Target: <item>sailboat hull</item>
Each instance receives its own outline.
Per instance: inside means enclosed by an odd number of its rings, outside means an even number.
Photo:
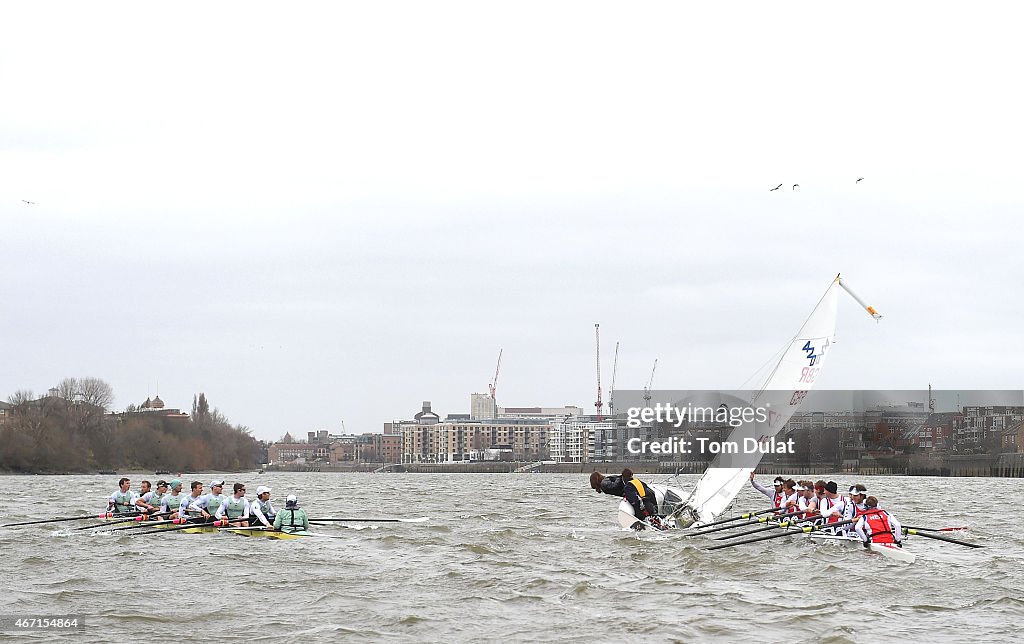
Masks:
[[[685,491],[677,487],[660,484],[647,484],[648,488],[654,492],[657,501],[659,516],[671,516],[676,509],[680,507],[687,495]],[[647,527],[644,522],[638,520],[631,504],[623,498],[618,506],[617,519],[620,526],[625,529],[642,529]],[[670,518],[662,522],[663,526],[669,528],[680,528],[682,523]]]

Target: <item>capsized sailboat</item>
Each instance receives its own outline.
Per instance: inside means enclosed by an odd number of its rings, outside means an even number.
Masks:
[[[740,403],[769,411],[760,419],[742,423],[731,431],[725,442],[738,445],[761,444],[772,441],[799,407],[806,394],[819,379],[835,340],[839,289],[846,291],[877,321],[882,317],[874,308],[864,303],[837,275],[799,330],[783,351],[782,356],[759,389]],[[660,512],[667,517],[662,523],[669,527],[699,526],[713,521],[725,511],[746,483],[763,455],[759,450],[737,454],[719,453],[711,462],[692,490],[688,492],[678,487],[656,484],[650,485],[656,496]],[[630,504],[624,500],[619,505],[618,523],[626,528],[635,527],[638,520]],[[680,401],[676,407],[685,406],[686,401]]]

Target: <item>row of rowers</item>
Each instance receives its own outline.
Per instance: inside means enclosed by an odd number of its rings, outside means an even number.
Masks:
[[[130,478],[120,478],[119,489],[109,496],[107,511],[122,514],[142,512],[171,518],[175,517],[197,523],[226,519],[241,527],[254,526],[280,530],[280,519],[285,516],[276,512],[270,500],[271,487],[259,486],[256,491],[256,499],[250,502],[245,496],[246,488],[243,483],[234,483],[232,495],[223,494],[224,480],[215,480],[210,483],[210,492],[204,494],[202,481],[191,481],[191,493],[185,494],[182,490],[182,482],[178,479],[158,481],[156,489],[152,489],[149,481],[142,481],[139,494],[132,490]],[[296,496],[290,494],[286,499],[286,510],[298,509],[298,501]]]
[[[849,488],[847,496],[839,495],[837,482],[784,479],[780,477],[775,478],[771,489],[761,486],[755,479],[755,475],[751,471],[750,478],[752,486],[771,500],[773,507],[790,516],[791,520],[812,520],[818,524],[845,523],[832,530],[848,533],[852,530],[865,542],[902,544],[902,525],[891,513],[879,507],[878,498],[868,495],[866,485],[856,484]]]

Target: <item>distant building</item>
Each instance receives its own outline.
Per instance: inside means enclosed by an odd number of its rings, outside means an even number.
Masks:
[[[610,419],[601,421],[578,418],[569,418],[559,421],[553,421],[549,438],[549,453],[552,460],[564,463],[604,462],[610,460],[615,460],[616,452],[607,452],[607,444],[603,436],[604,432],[610,432],[616,429],[616,422]],[[602,437],[597,446],[594,441],[599,433]]]
[[[421,411],[414,416],[415,423],[423,425],[430,425],[440,423],[440,418],[438,414],[434,413],[431,409],[431,405],[430,401],[424,401],[422,407]]]
[[[130,406],[125,412],[112,412],[111,415],[121,417],[123,420],[129,417],[142,415],[147,416],[156,416],[173,419],[184,420],[188,420],[192,417],[187,413],[177,408],[168,408],[162,399],[158,395],[151,399],[149,397],[137,407]]]
[[[917,447],[922,450],[946,451],[954,449],[955,441],[955,429],[962,416],[961,412],[943,412],[930,414],[917,435]]]
[[[1024,422],[1020,422],[1002,433],[1002,452],[1024,452]]]
[[[1005,431],[1024,421],[1024,406],[965,406],[955,429],[956,449],[961,452],[997,452],[1001,450],[1003,443],[1002,437]]]
[[[401,461],[401,436],[396,434],[365,433],[358,435],[350,434],[332,435],[326,429],[307,433],[308,442],[299,443],[289,440],[271,444],[268,449],[268,459],[271,464],[302,464],[316,461],[335,463],[397,463]],[[290,438],[290,434],[286,434],[286,438]]]
[[[497,418],[540,418],[552,420],[570,417],[580,417],[584,415],[584,410],[576,406],[554,407],[556,408],[538,407],[498,407],[497,414]]]
[[[470,420],[487,420],[494,419],[497,415],[497,408],[495,399],[488,394],[476,393],[472,393],[470,404]]]
[[[10,419],[13,414],[14,408],[13,406],[5,402],[0,401],[0,426],[4,425]]]
[[[268,464],[299,463],[304,463],[316,461],[327,461],[330,457],[330,446],[317,443],[273,443],[268,449]]]
[[[423,409],[412,421],[394,421],[390,423],[392,430],[401,432],[401,462],[411,463],[420,462],[461,462],[484,460],[497,454],[516,460],[546,460],[548,456],[548,441],[549,423],[544,418],[473,419],[460,414],[454,414],[441,421],[438,415],[431,410],[429,402],[425,402]]]

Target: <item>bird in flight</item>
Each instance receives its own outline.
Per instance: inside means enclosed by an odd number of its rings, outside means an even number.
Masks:
[[[864,177],[860,177],[854,182],[857,183],[858,183],[864,179]]]
[[[774,188],[770,189],[770,191],[774,191],[777,190],[782,187],[783,184],[780,183],[779,185]]]
[[[31,205],[35,205],[35,202],[22,199],[22,201],[26,204]]]
[[[799,184],[793,184],[792,189],[792,190],[796,190],[799,186]]]

